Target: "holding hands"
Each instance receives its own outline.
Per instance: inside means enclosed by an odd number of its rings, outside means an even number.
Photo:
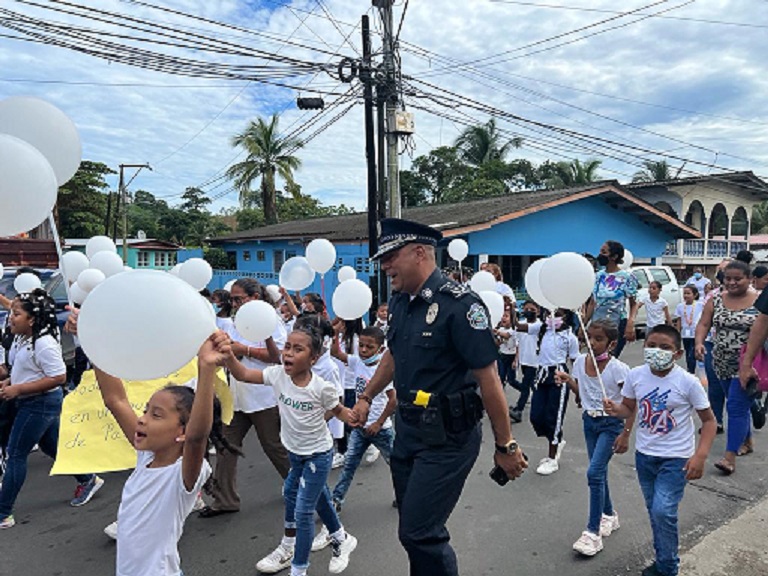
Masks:
[[[223,366],[232,354],[232,342],[228,335],[219,329],[211,335],[202,345],[198,353],[198,359],[201,364],[211,366]]]

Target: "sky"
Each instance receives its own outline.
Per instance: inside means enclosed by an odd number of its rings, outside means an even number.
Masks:
[[[629,181],[644,160],[666,160],[684,176],[732,170],[750,170],[768,176],[768,115],[764,101],[768,86],[763,56],[768,52],[768,0],[530,0],[397,0],[394,7],[395,27],[400,26],[401,71],[409,78],[404,94],[405,108],[415,114],[416,133],[400,155],[401,168],[408,168],[412,158],[454,141],[466,123],[485,123],[494,109],[506,137],[522,136],[524,145],[511,156],[540,161],[601,158],[600,177]],[[199,186],[213,199],[212,212],[238,206],[238,193],[221,174],[243,155],[230,142],[254,119],[279,114],[280,132],[307,139],[317,126],[302,128],[313,119],[323,123],[350,106],[349,112],[312,139],[297,154],[304,163],[295,176],[302,189],[326,203],[365,209],[366,177],[362,99],[353,97],[322,114],[296,109],[296,96],[323,96],[328,104],[350,89],[359,91],[359,83],[341,84],[333,71],[342,57],[359,58],[361,14],[371,15],[375,52],[380,51],[380,17],[366,0],[71,0],[87,9],[88,19],[46,9],[70,7],[46,0],[33,0],[36,5],[6,0],[0,6],[0,98],[22,95],[41,97],[62,109],[79,126],[84,158],[109,165],[149,163],[153,171],[143,170],[130,182],[130,190],[143,189],[176,205],[187,186]],[[30,37],[3,24],[18,25],[20,15],[95,30],[98,38],[160,52],[177,63],[181,58],[211,64],[263,65],[263,60],[201,50],[201,36],[212,37],[241,52],[258,50],[329,67],[324,71],[279,80],[295,89],[230,78],[195,78],[142,68],[60,47],[22,40]],[[143,31],[116,25],[112,12],[131,17],[135,29],[148,22],[187,33],[191,41],[186,48],[152,44],[139,39],[156,38]],[[482,105],[452,109],[443,89]],[[157,10],[146,4],[158,4],[196,18]],[[109,34],[134,35],[138,40],[121,39]],[[562,129],[579,133],[564,140]]]

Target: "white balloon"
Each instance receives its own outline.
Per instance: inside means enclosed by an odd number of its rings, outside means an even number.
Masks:
[[[488,308],[492,326],[497,326],[501,321],[505,308],[504,299],[498,292],[485,290],[479,293],[480,297]]]
[[[194,358],[202,343],[216,330],[215,315],[208,303],[187,283],[167,273],[151,270],[138,270],[128,274],[119,274],[108,278],[92,291],[82,306],[78,321],[78,335],[83,349],[93,364],[110,374],[128,380],[146,380],[164,377],[181,368]]]
[[[451,240],[448,246],[448,251],[451,258],[459,262],[463,261],[467,256],[469,251],[469,247],[467,242],[463,239],[458,238]]]
[[[124,264],[122,258],[117,253],[106,251],[102,251],[95,254],[90,260],[90,267],[102,271],[106,277],[109,277],[124,271]]]
[[[74,250],[73,250],[63,254],[62,261],[66,274],[67,281],[71,283],[76,282],[81,272],[89,268],[89,259],[84,253]]]
[[[304,290],[313,283],[315,276],[315,272],[305,257],[297,256],[289,259],[284,263],[280,271],[279,278],[279,284],[287,290],[296,291]]]
[[[77,282],[76,282],[70,286],[70,294],[72,301],[76,304],[83,304],[89,294],[79,286]]]
[[[547,300],[542,291],[540,285],[540,272],[543,265],[547,262],[548,258],[544,258],[533,262],[528,268],[525,275],[525,286],[529,297],[540,306],[549,310],[554,311],[557,307]]]
[[[87,241],[86,246],[86,256],[90,259],[94,257],[97,253],[105,251],[108,252],[116,253],[117,249],[112,239],[106,236],[94,236]]]
[[[266,289],[268,294],[274,303],[276,303],[281,300],[282,296],[280,292],[279,286],[274,284],[266,285]]]
[[[360,280],[356,279],[350,279],[338,285],[332,297],[332,304],[333,310],[336,316],[345,320],[354,320],[363,316],[371,307],[373,298],[371,289],[367,284]]]
[[[29,97],[11,97],[0,101],[0,132],[20,138],[36,148],[50,163],[58,186],[65,184],[76,172],[80,165],[82,155],[81,144],[76,126],[68,116],[55,106],[41,99]]]
[[[306,249],[306,258],[313,270],[318,273],[323,274],[332,268],[336,260],[336,250],[333,244],[329,241],[325,239],[315,239],[309,243]]]
[[[33,290],[43,287],[41,281],[35,274],[29,273],[22,273],[14,279],[14,288],[18,294],[33,292]]]
[[[128,272],[133,270],[132,266],[124,265],[123,270],[124,272]]]
[[[252,342],[258,342],[263,341],[272,335],[277,327],[277,316],[275,308],[266,302],[262,301],[250,301],[241,306],[238,310],[234,319],[235,327],[238,333],[246,339]]]
[[[237,281],[235,280],[230,280],[224,285],[223,289],[229,292],[231,292],[231,289],[234,284]]]
[[[620,269],[625,270],[629,269],[632,265],[634,261],[634,257],[631,251],[625,248],[624,252],[623,263],[619,267]]]
[[[350,266],[344,266],[339,269],[337,276],[339,283],[344,282],[348,280],[355,279],[356,277],[356,272],[354,268]]]
[[[496,291],[496,279],[490,272],[484,271],[480,271],[474,274],[470,282],[470,286],[473,291],[478,294],[484,291]]]
[[[1,262],[0,265],[0,278],[2,278],[4,274],[4,268]]]
[[[76,283],[80,289],[87,293],[89,293],[98,285],[106,279],[106,275],[101,270],[93,268],[85,269],[78,277]]]
[[[554,255],[542,266],[539,276],[540,287],[546,299],[559,307],[571,310],[576,310],[588,300],[594,288],[595,280],[594,269],[588,260],[579,254],[571,252],[563,252]]]
[[[195,290],[199,291],[205,288],[211,280],[213,276],[213,271],[211,266],[208,262],[201,258],[192,258],[183,262],[178,272],[178,277],[192,286]]]
[[[31,144],[13,136],[0,133],[0,237],[14,235],[31,230],[43,222],[51,212],[56,201],[58,191],[56,177],[46,158]]]
[[[178,263],[168,271],[171,275],[176,276],[177,276],[178,278],[180,269],[181,269],[182,263]]]

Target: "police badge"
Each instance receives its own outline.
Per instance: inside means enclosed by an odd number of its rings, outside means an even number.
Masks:
[[[426,323],[429,325],[433,324],[438,314],[439,310],[439,305],[436,303],[434,303],[429,306],[426,316]]]
[[[467,314],[467,319],[471,327],[476,330],[485,330],[489,328],[489,323],[488,316],[484,307],[477,302],[472,304]]]

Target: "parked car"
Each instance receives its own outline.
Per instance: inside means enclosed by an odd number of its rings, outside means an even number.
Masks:
[[[660,282],[662,286],[661,297],[667,301],[669,307],[670,315],[673,315],[677,306],[682,300],[682,290],[678,283],[677,279],[672,270],[666,266],[638,266],[630,269],[637,279],[639,286],[638,294],[637,298],[638,302],[648,295],[648,288],[651,281],[656,281]],[[639,337],[643,334],[646,326],[646,312],[645,307],[641,307],[638,313],[635,322],[635,327]]]
[[[70,313],[65,308],[68,304],[65,285],[60,271],[56,269],[35,268],[40,275],[43,288],[52,296],[56,304],[57,318],[60,330],[62,348],[64,359],[68,367],[73,366],[76,346],[73,336],[62,329]],[[17,267],[6,267],[0,282],[0,293],[11,299],[17,294],[13,286]],[[0,307],[0,329],[6,325],[7,310]]]

